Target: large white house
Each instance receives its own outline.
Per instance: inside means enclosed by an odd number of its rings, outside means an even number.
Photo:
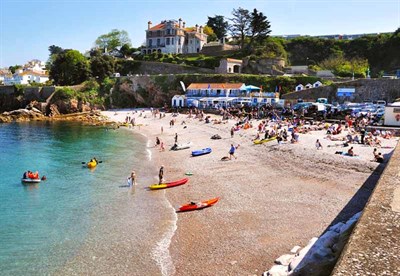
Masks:
[[[28,71],[18,70],[12,75],[8,75],[4,77],[4,85],[25,84],[29,84],[34,82],[37,83],[44,83],[49,80],[49,76],[47,74],[33,71]]]
[[[148,28],[146,31],[146,44],[142,49],[142,54],[150,54],[154,52],[161,53],[171,53],[175,54],[186,53],[199,53],[203,47],[207,42],[207,35],[203,33],[203,27],[196,24],[195,27],[186,28],[185,23],[180,18],[178,21],[174,20],[163,20],[160,24],[153,26],[151,21],[148,22]]]

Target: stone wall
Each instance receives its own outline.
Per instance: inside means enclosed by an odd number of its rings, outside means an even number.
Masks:
[[[400,275],[399,256],[400,233],[400,147],[398,144],[386,168],[381,176],[369,201],[364,209],[363,213],[352,234],[331,276],[358,275]]]
[[[45,102],[56,89],[57,88],[53,86],[39,87],[23,87],[23,98],[22,95],[18,96],[17,92],[14,86],[0,86],[0,112],[14,110],[19,108],[23,108],[32,101]]]
[[[340,83],[336,83],[329,86],[323,86],[321,87],[308,89],[283,95],[282,98],[289,100],[293,100],[301,98],[305,101],[314,101],[318,98],[327,98],[329,102],[337,102],[342,103],[345,101],[361,102],[366,101],[384,100],[389,103],[394,101],[396,98],[400,98],[400,79],[361,79],[359,80],[351,81]],[[337,97],[337,88],[355,88],[355,92],[353,97]]]
[[[239,46],[235,45],[223,44],[214,44],[214,45],[210,43],[209,45],[205,45],[200,52],[202,54],[210,56],[219,56],[224,55],[231,54],[238,51],[239,50]]]
[[[255,61],[251,60],[248,58],[244,58],[243,61],[243,73],[256,74],[263,74],[278,75],[282,75],[285,73],[283,72],[285,65],[285,60],[280,58],[261,58]]]
[[[150,75],[167,74],[173,74],[196,73],[212,73],[215,71],[214,70],[206,68],[199,68],[197,67],[180,65],[176,64],[166,63],[147,61],[140,61],[140,65],[136,71],[133,73],[138,74]]]

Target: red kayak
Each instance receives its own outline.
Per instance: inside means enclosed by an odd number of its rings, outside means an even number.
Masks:
[[[219,198],[219,197],[212,199],[195,203],[196,202],[192,202],[188,204],[182,205],[177,211],[177,212],[181,212],[197,210],[203,209],[214,205],[214,204],[218,202]]]
[[[153,190],[156,189],[161,189],[173,187],[185,184],[188,182],[189,178],[184,178],[173,182],[158,184],[154,184],[149,187],[149,188]]]

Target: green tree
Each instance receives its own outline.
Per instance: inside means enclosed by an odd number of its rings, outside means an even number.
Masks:
[[[249,48],[253,47],[254,42],[258,42],[259,43],[265,40],[269,35],[271,31],[270,27],[271,27],[270,23],[267,19],[267,18],[262,12],[258,12],[255,8],[251,14],[249,26],[249,34],[250,40],[248,46]]]
[[[244,45],[246,36],[248,36],[250,28],[251,16],[249,11],[240,7],[237,9],[233,9],[232,13],[233,17],[229,20],[233,23],[230,26],[230,31],[233,37],[239,40],[241,47],[242,50],[244,50]]]
[[[107,77],[111,76],[115,71],[115,62],[113,57],[106,55],[96,55],[91,58],[90,63],[90,67],[92,72],[92,76],[96,78],[99,82],[101,82]]]
[[[206,25],[204,28],[203,32],[208,36],[207,38],[207,42],[215,41],[218,40],[218,39],[212,28],[210,26]]]
[[[117,54],[119,50],[122,46],[126,44],[129,46],[131,45],[131,42],[129,38],[128,33],[124,30],[113,29],[112,31],[106,34],[104,34],[98,37],[95,42],[95,45],[101,49],[106,53],[109,52],[112,54]]]
[[[90,76],[90,70],[88,61],[79,51],[75,50],[68,49],[58,54],[55,59],[50,68],[50,79],[52,79],[56,85],[74,85],[79,84],[87,80]]]
[[[213,17],[209,17],[208,15],[208,20],[206,24],[208,26],[212,29],[218,39],[221,39],[226,36],[226,35],[228,28],[229,25],[227,21],[225,21],[224,16],[220,15],[216,15]]]
[[[47,60],[46,65],[47,70],[49,70],[51,66],[58,54],[62,53],[63,51],[64,50],[60,47],[55,45],[50,45],[48,49],[50,53],[49,55],[49,59]]]
[[[9,68],[8,68],[11,72],[13,74],[17,71],[15,70],[22,68],[22,66],[20,65],[15,65],[13,66],[9,66]]]

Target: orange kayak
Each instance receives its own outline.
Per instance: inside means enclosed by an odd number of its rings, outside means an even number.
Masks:
[[[219,197],[208,200],[197,202],[198,203],[193,202],[183,205],[182,206],[178,208],[177,212],[181,212],[197,210],[203,209],[208,207],[212,206],[219,201]]]

